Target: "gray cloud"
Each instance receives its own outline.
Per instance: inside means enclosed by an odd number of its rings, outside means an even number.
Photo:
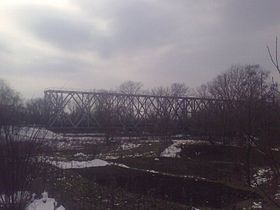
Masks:
[[[223,16],[223,21],[224,21],[223,25],[231,31],[253,33],[257,33],[261,30],[267,29],[276,25],[280,25],[279,23],[280,13],[279,11],[280,7],[280,1],[274,0],[268,0],[264,1],[260,0],[247,0],[242,2],[233,0],[229,0],[224,9],[222,14]]]
[[[91,35],[89,31],[89,28],[85,25],[81,25],[80,23],[70,22],[68,22],[70,21],[65,19],[49,18],[44,19],[42,18],[41,20],[33,25],[33,30],[39,37],[52,43],[57,46],[67,49],[74,50],[86,48],[88,48],[88,43],[90,43],[91,39]]]
[[[82,88],[97,85],[106,85],[110,88],[123,80],[141,80],[151,87],[157,84],[163,85],[176,81],[185,82],[191,86],[197,86],[209,80],[233,64],[259,63],[267,69],[272,67],[268,58],[265,46],[280,32],[279,16],[280,0],[246,0],[242,1],[230,0],[223,1],[157,0],[124,0],[120,1],[110,0],[72,0],[73,6],[81,11],[76,13],[60,8],[29,5],[18,7],[15,17],[17,28],[25,32],[35,39],[46,43],[50,46],[57,48],[59,52],[47,54],[46,52],[35,56],[38,51],[26,55],[27,59],[22,59],[22,66],[12,64],[1,52],[5,47],[0,40],[0,58],[8,69],[19,75],[23,72],[31,76],[46,77],[50,80],[57,78],[64,80],[71,80]],[[106,26],[104,30],[98,25],[98,21],[104,21]],[[11,55],[20,56],[16,53]],[[82,59],[84,55],[87,59]]]
[[[48,42],[57,47],[67,50],[84,50],[90,48],[93,39],[95,35],[93,26],[88,22],[72,15],[66,12],[62,11],[52,8],[43,8],[36,6],[28,6],[30,7],[21,8],[18,14],[18,19],[19,23],[23,24],[23,29],[28,30],[34,35],[38,37],[44,41]]]
[[[66,50],[95,51],[102,55],[109,55],[127,50],[131,51],[141,49],[157,47],[169,43],[177,37],[182,28],[182,19],[174,16],[175,11],[170,11],[170,9],[153,3],[137,1],[129,1],[125,4],[121,4],[109,15],[105,16],[110,22],[111,35],[105,35],[102,31],[98,31],[90,19],[85,21],[84,17],[78,16],[73,17],[71,13],[67,13],[50,8],[46,8],[28,7],[28,9],[21,9],[20,20],[24,20],[24,24],[28,27],[31,32],[41,39],[50,43],[58,47]]]
[[[71,76],[70,77],[77,74],[83,74],[83,70],[90,68],[90,65],[86,62],[83,61],[79,59],[63,57],[48,57],[46,58],[42,58],[37,60],[32,63],[33,67],[31,68],[37,70],[36,72],[37,76],[61,77],[60,78]],[[28,69],[25,70],[28,71]]]
[[[119,46],[121,48],[150,48],[162,45],[168,43],[172,37],[181,28],[177,21],[172,21],[173,17],[168,12],[165,8],[151,3],[138,1],[140,2],[134,3],[136,2],[129,3],[118,10],[115,17],[114,25],[117,31],[117,37],[115,37],[115,41]]]

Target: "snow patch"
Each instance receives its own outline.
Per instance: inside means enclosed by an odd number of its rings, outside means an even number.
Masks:
[[[178,157],[178,156],[181,151],[181,147],[180,149],[181,143],[179,142],[174,142],[174,143],[165,149],[160,155],[162,157],[168,157],[173,158]]]
[[[51,198],[48,197],[48,193],[47,192],[43,192],[42,194],[42,198],[40,199],[36,199],[32,198],[35,199],[27,206],[26,210],[65,210],[65,209],[62,205],[58,205],[58,204],[55,199]]]
[[[181,145],[187,145],[202,144],[209,144],[209,143],[208,141],[200,140],[193,140],[187,139],[189,140],[173,140],[173,142]]]
[[[93,159],[95,160],[87,161],[67,161],[69,162],[63,161],[51,161],[49,162],[57,167],[64,169],[73,169],[95,167],[114,166],[139,171],[146,172],[154,174],[158,174],[166,176],[178,177],[185,178],[194,179],[195,181],[202,180],[206,180],[206,178],[194,176],[184,175],[179,175],[162,172],[154,170],[144,169],[130,167],[126,165],[118,163],[109,162],[99,159]]]
[[[256,187],[260,185],[262,185],[266,183],[272,179],[272,175],[273,173],[271,169],[269,168],[261,168],[257,170],[253,175],[253,183],[251,185],[252,187]]]
[[[28,127],[21,127],[19,130],[18,135],[28,137],[33,137],[45,139],[59,139],[63,137],[51,131],[44,128]]]
[[[262,202],[261,201],[259,202],[253,202],[252,209],[262,209]]]
[[[62,169],[75,169],[82,168],[97,167],[101,167],[109,165],[110,164],[106,161],[99,159],[93,159],[95,160],[85,161],[50,161],[51,164],[56,166]]]
[[[62,169],[78,169],[83,168],[98,167],[111,166],[109,165],[116,166],[124,168],[131,168],[123,164],[113,163],[114,162],[109,162],[99,159],[93,159],[95,160],[85,161],[49,161],[49,163],[53,165]]]
[[[273,148],[270,150],[278,152],[280,151],[280,148]]]
[[[79,153],[74,154],[74,157],[87,157],[87,155],[81,152]]]
[[[181,152],[181,148],[178,147],[178,145],[174,145],[174,144],[170,146],[163,151],[160,155],[162,157],[167,157],[174,158],[179,156],[177,155]]]
[[[114,165],[122,168],[131,168],[128,166],[123,164],[111,163],[110,164],[110,165]]]
[[[162,152],[160,156],[163,157],[170,157],[172,158],[179,157],[179,153],[181,152],[181,145],[186,145],[203,144],[209,144],[209,142],[208,141],[196,140],[172,140],[173,144],[171,145]]]
[[[101,153],[102,154],[97,155],[97,157],[99,157],[103,159],[107,159],[106,160],[108,159],[113,160],[119,159],[121,157],[114,155],[105,155]]]
[[[136,148],[140,146],[140,144],[129,143],[125,143],[120,146],[122,150],[128,150]]]
[[[38,199],[35,199],[36,194],[34,192],[31,196],[31,193],[26,191],[23,192],[19,191],[14,193],[14,194],[10,196],[4,195],[5,194],[0,195],[0,207],[3,207],[4,205],[8,206],[13,203],[16,204],[21,204],[28,203],[25,209],[28,210],[65,210],[65,209],[62,205],[58,205],[58,203],[52,198],[48,198],[48,194],[47,192],[43,192],[42,194],[42,198]]]

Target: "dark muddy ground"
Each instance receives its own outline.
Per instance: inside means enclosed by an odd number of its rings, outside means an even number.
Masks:
[[[117,167],[118,166],[108,166],[104,167],[89,168],[79,169],[74,169],[84,177],[97,183],[102,185],[109,186],[120,187],[130,192],[153,196],[154,197],[188,205],[201,206],[215,208],[226,208],[234,205],[234,203],[253,198],[260,198],[257,194],[251,191],[244,189],[232,187],[222,183],[186,177],[170,176],[149,172]]]

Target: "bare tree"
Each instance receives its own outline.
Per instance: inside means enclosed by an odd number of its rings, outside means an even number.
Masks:
[[[44,122],[45,103],[43,98],[39,98],[35,99],[32,99],[27,102],[25,107],[25,111],[28,122],[29,123],[33,124],[42,125]]]
[[[167,87],[162,86],[156,87],[152,89],[150,91],[152,95],[163,96],[168,96],[181,97],[185,97],[189,95],[190,95],[190,88],[184,83],[173,83],[169,86],[165,86]]]
[[[0,126],[5,124],[18,122],[22,120],[22,116],[23,110],[22,101],[18,93],[11,88],[4,80],[0,79]]]
[[[274,140],[273,144],[268,140],[276,136],[277,141],[276,146],[279,146],[279,130],[278,126],[280,121],[280,113],[279,100],[273,100],[269,109],[269,114],[270,115],[266,116],[267,120],[264,120],[266,123],[269,122],[271,126],[262,126],[260,129],[261,133],[260,138],[261,141],[257,142],[253,139],[252,140],[256,145],[257,149],[265,156],[269,166],[272,172],[272,177],[270,185],[274,187],[269,187],[269,190],[263,189],[262,187],[258,187],[258,190],[266,197],[268,201],[276,207],[280,209],[280,203],[276,199],[274,195],[273,190],[279,191],[280,175],[280,163],[274,152],[273,153],[272,149],[275,144]],[[267,46],[267,49],[270,60],[277,71],[280,75],[280,71],[278,57],[278,39],[276,36],[275,43],[275,51],[274,56],[269,46]],[[271,87],[273,99],[279,96],[278,84],[272,80],[273,86]]]
[[[212,81],[207,84],[207,88],[210,96],[215,98],[229,100],[237,100],[258,99],[263,98],[269,93],[270,89],[270,85],[268,81],[269,77],[269,72],[264,71],[259,65],[233,65],[228,71],[219,75]]]
[[[121,93],[128,94],[138,94],[140,93],[143,86],[144,85],[140,82],[131,81],[127,81],[123,83],[116,89]]]
[[[209,106],[207,110],[195,114],[196,118],[192,117],[197,124],[193,123],[192,129],[200,131],[204,128],[205,135],[217,138],[218,141],[222,139],[225,144],[230,140],[234,139],[234,136],[240,136],[251,133],[250,122],[254,122],[252,119],[252,114],[254,106],[254,102],[258,100],[266,99],[270,92],[270,84],[268,80],[269,73],[264,71],[259,65],[234,65],[229,68],[229,70],[219,75],[211,81],[197,89],[197,95],[200,97],[206,97],[224,100],[223,104],[223,109],[219,110],[214,106]],[[243,139],[242,143],[247,142]],[[233,101],[227,103],[225,101]],[[200,124],[201,128],[198,128]]]
[[[187,84],[183,83],[175,83],[171,84],[170,88],[170,92],[171,96],[180,97],[188,96],[190,93],[190,88],[185,85]]]
[[[210,98],[210,94],[208,88],[209,87],[205,84],[203,84],[197,88],[195,92],[195,94],[197,97],[206,98]]]
[[[169,96],[171,95],[171,91],[169,87],[166,87],[160,86],[158,87],[152,88],[150,92],[151,92],[152,95],[161,96]]]
[[[278,37],[276,37],[275,44],[275,52],[274,57],[272,54],[269,46],[267,46],[268,53],[271,61],[272,63],[275,67],[279,74],[280,74],[280,70],[278,58]]]
[[[25,209],[27,203],[31,197],[32,185],[33,181],[40,175],[43,169],[42,166],[43,160],[41,155],[44,147],[42,143],[45,134],[41,133],[39,129],[32,129],[19,127],[9,125],[11,126],[2,126],[0,130],[0,204],[0,208],[7,210],[21,210]]]
[[[0,100],[3,105],[3,103],[11,105],[18,106],[20,105],[22,101],[21,100],[18,92],[14,91],[7,83],[6,81],[0,78]]]
[[[151,91],[151,95],[162,96],[162,97],[156,99],[156,104],[160,104],[161,110],[158,110],[157,119],[153,119],[157,122],[154,123],[155,129],[156,132],[164,137],[164,143],[168,143],[171,139],[171,133],[173,129],[174,123],[173,125],[172,120],[170,114],[171,108],[170,104],[170,100],[164,96],[171,96],[171,91],[170,87],[165,87],[161,86],[152,89]]]

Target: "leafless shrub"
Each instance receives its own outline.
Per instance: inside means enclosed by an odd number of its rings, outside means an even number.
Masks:
[[[33,180],[43,171],[41,166],[43,159],[41,155],[44,147],[43,142],[44,135],[40,129],[35,129],[23,128],[12,126],[2,126],[0,129],[0,200],[0,209],[11,210],[19,210],[24,209],[31,195],[31,187]]]

